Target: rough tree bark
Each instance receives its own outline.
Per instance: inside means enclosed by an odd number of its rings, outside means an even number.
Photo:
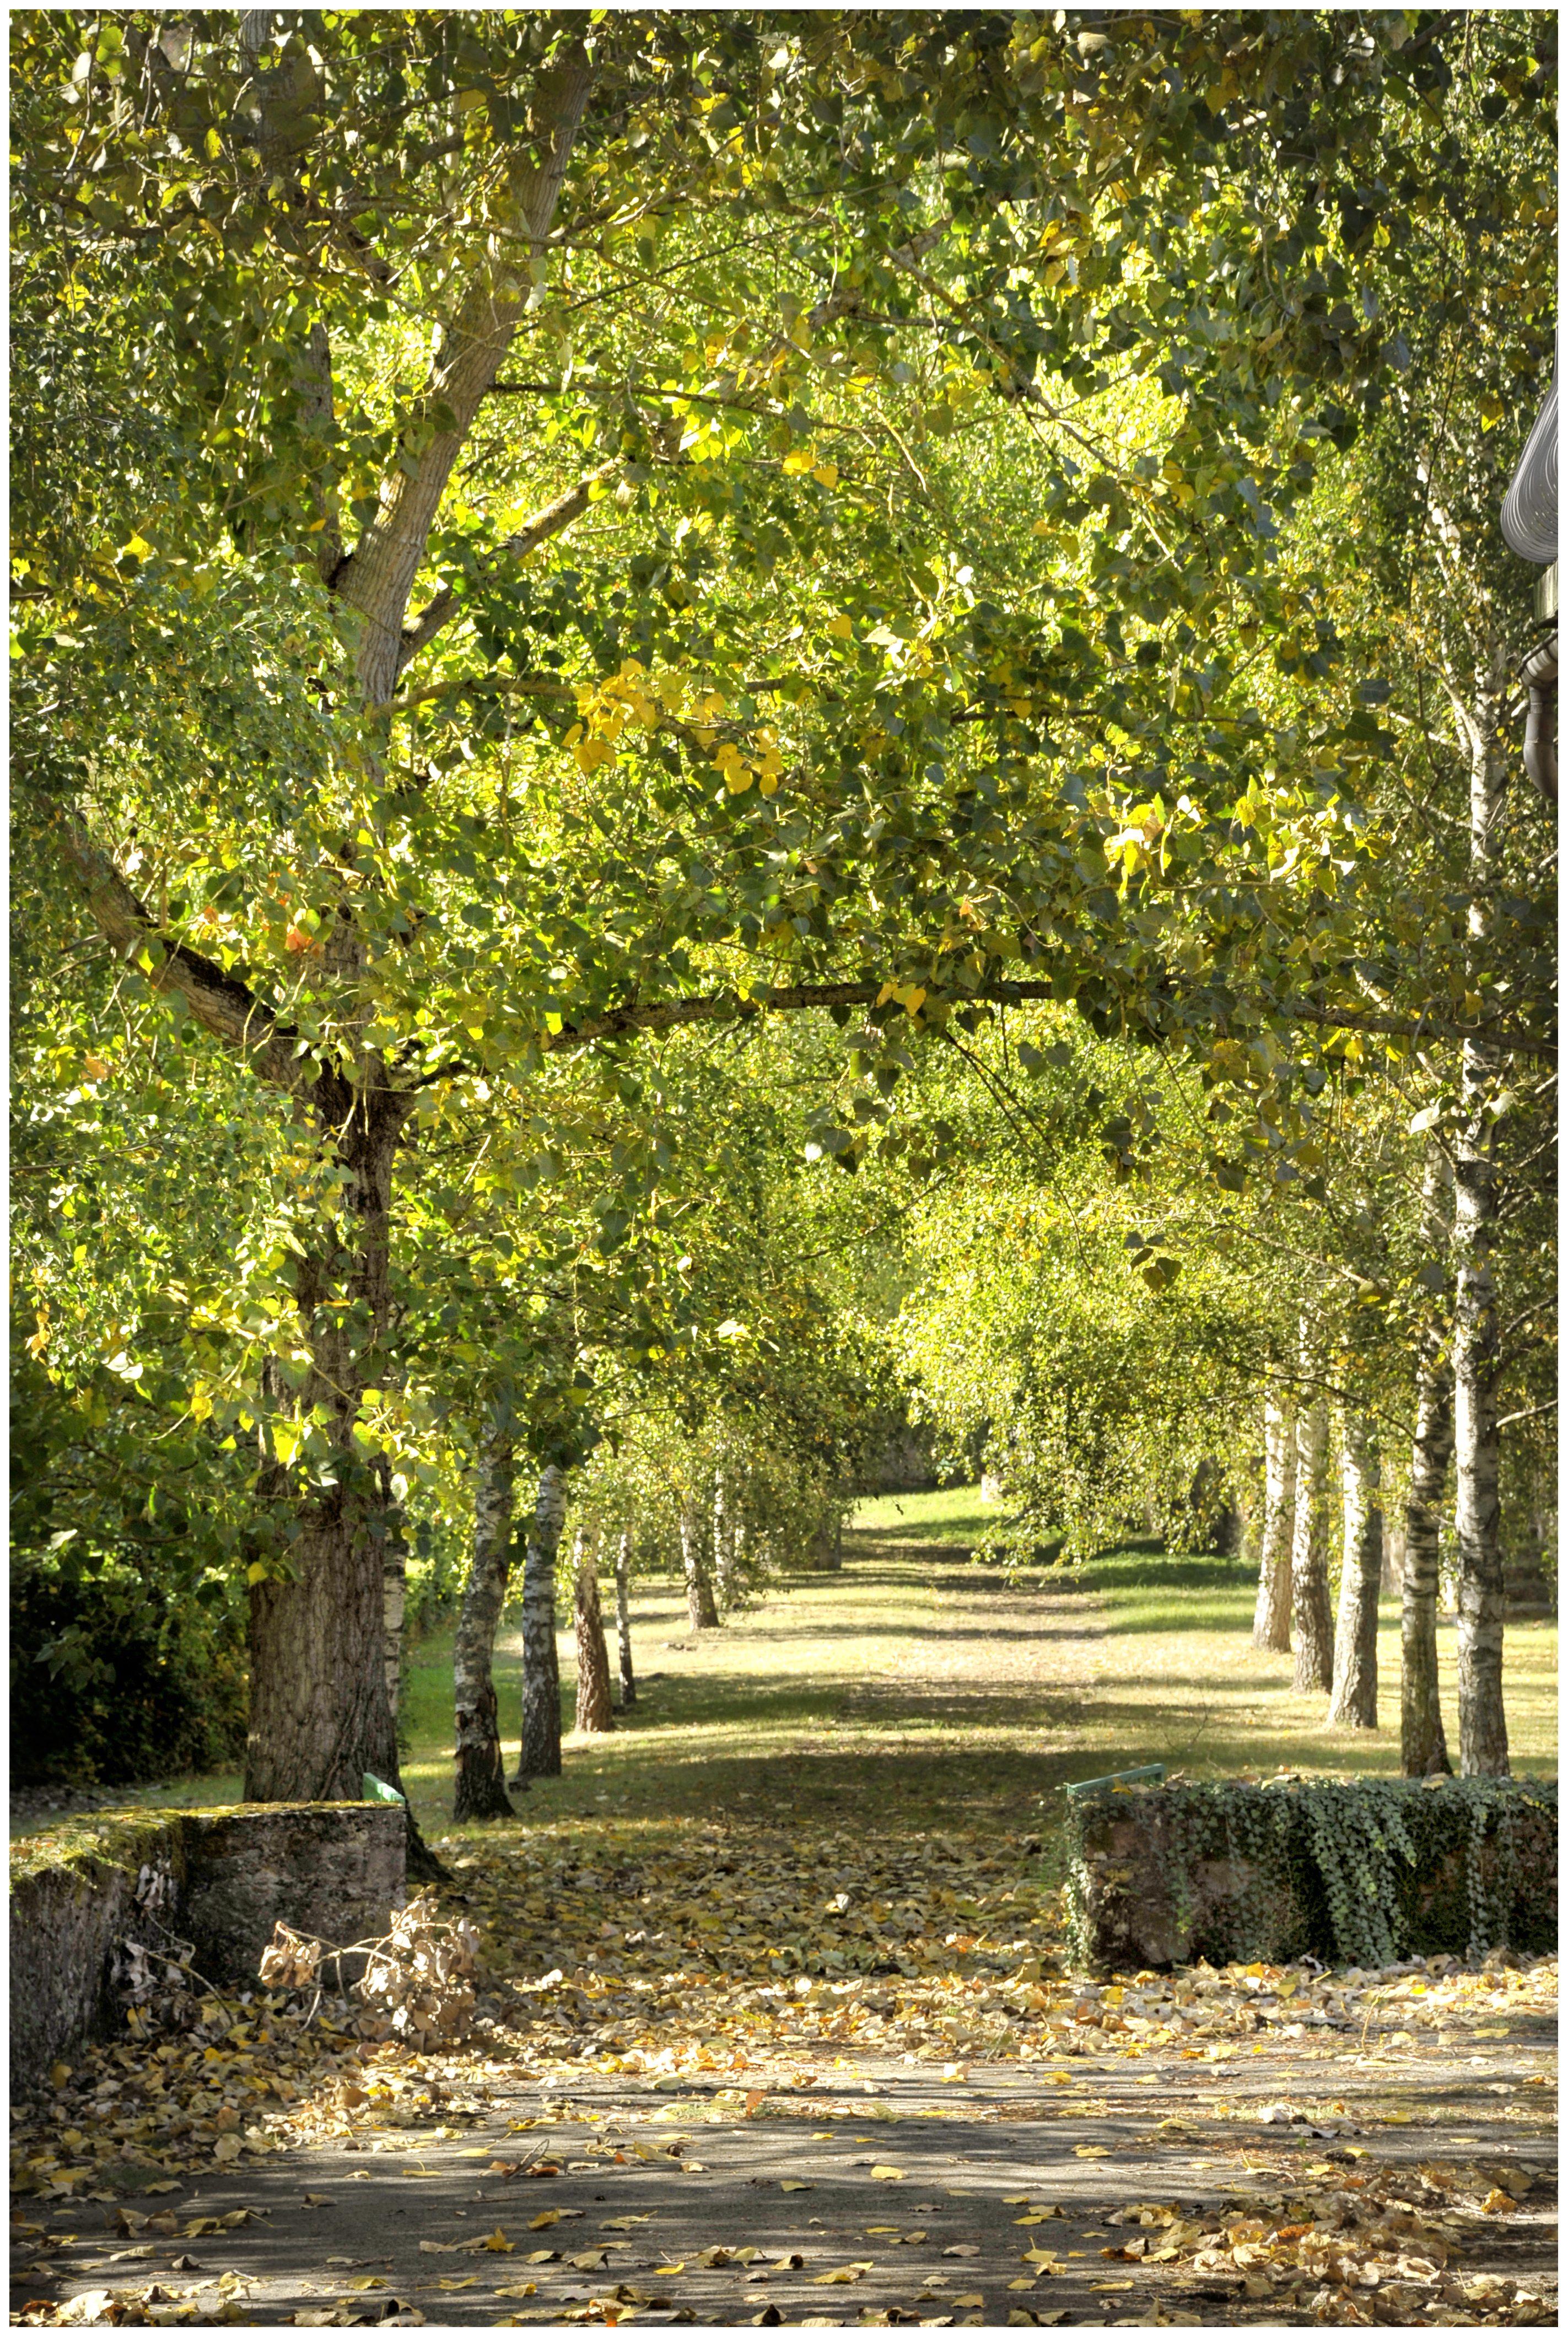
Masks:
[[[1297,1483],[1291,1559],[1292,1605],[1295,1645],[1293,1684],[1298,1691],[1329,1689],[1332,1678],[1332,1620],[1328,1588],[1325,1503],[1327,1475],[1328,1421],[1326,1404],[1318,1401],[1299,1405],[1296,1423]]]
[[[1509,1758],[1503,1695],[1504,1566],[1501,1542],[1496,1388],[1500,1359],[1500,1330],[1492,1253],[1498,1215],[1495,1120],[1490,1109],[1503,1079],[1498,1049],[1475,1037],[1465,1040],[1461,1057],[1460,1123],[1455,1152],[1454,1250],[1456,1281],[1453,1346],[1458,1613],[1456,1631],[1461,1775],[1507,1775]],[[1469,961],[1472,986],[1479,991],[1486,970],[1490,900],[1508,778],[1501,718],[1509,679],[1500,647],[1489,680],[1471,709],[1457,709],[1470,758],[1470,862]]]
[[[514,1507],[514,1448],[510,1433],[491,1421],[481,1438],[476,1466],[473,1556],[454,1644],[454,1682],[456,1732],[455,1820],[515,1816],[507,1794],[493,1668],[494,1646],[509,1577]]]
[[[541,1472],[533,1527],[527,1541],[524,1579],[524,1680],[520,1758],[514,1785],[535,1775],[559,1775],[562,1771],[560,1695],[555,1614],[555,1569],[566,1504],[565,1472],[553,1462]]]
[[[1383,1524],[1380,1500],[1380,1465],[1366,1417],[1348,1405],[1341,1413],[1343,1550],[1340,1595],[1334,1647],[1332,1692],[1328,1717],[1331,1724],[1368,1728],[1377,1727],[1378,1597],[1382,1565]]]
[[[384,1667],[395,1731],[398,1721],[407,1598],[407,1544],[403,1512],[391,1490],[389,1466],[383,1456],[377,1467],[384,1505],[387,1531],[383,1548],[383,1586]]]
[[[1275,1652],[1290,1652],[1291,1552],[1295,1517],[1297,1468],[1294,1409],[1279,1381],[1271,1374],[1264,1396],[1265,1501],[1259,1584],[1252,1635],[1254,1646]]]
[[[636,1694],[631,1633],[630,1601],[630,1576],[633,1548],[633,1531],[629,1526],[621,1533],[617,1548],[615,1569],[615,1588],[621,1708],[625,1711],[636,1703]]]
[[[1440,1702],[1437,1656],[1440,1514],[1454,1439],[1452,1378],[1438,1325],[1429,1320],[1422,1329],[1416,1353],[1416,1418],[1405,1518],[1405,1546],[1401,1598],[1401,1769],[1407,1777],[1452,1774]],[[1435,1144],[1428,1149],[1422,1198],[1422,1246],[1431,1262],[1444,1259],[1449,1248],[1452,1173],[1445,1156]]]
[[[720,1621],[702,1547],[701,1520],[694,1499],[682,1503],[680,1532],[688,1604],[689,1628],[693,1630],[718,1628]]]
[[[613,1726],[610,1671],[603,1624],[597,1567],[597,1534],[580,1530],[576,1541],[574,1611],[577,1667],[575,1727],[579,1733],[608,1733]]]
[[[300,1416],[323,1406],[332,1422],[336,1483],[321,1493],[299,1494],[296,1531],[289,1554],[293,1579],[260,1580],[250,1592],[250,1706],[244,1791],[247,1801],[361,1799],[366,1772],[399,1784],[395,1721],[387,1681],[385,1558],[389,1520],[377,1468],[357,1453],[352,1432],[388,1320],[387,1240],[393,1153],[407,1104],[386,1090],[356,1092],[325,1071],[308,1093],[318,1127],[330,1133],[348,1181],[342,1194],[341,1251],[298,1259],[294,1294],[311,1364],[298,1399]],[[274,1501],[289,1497],[287,1478],[274,1470],[260,1489]]]

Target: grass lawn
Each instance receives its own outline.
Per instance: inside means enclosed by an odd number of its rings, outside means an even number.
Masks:
[[[671,1579],[640,1583],[632,1605],[639,1701],[606,1737],[565,1737],[564,1775],[516,1797],[527,1819],[683,1820],[729,1809],[739,1819],[793,1818],[903,1830],[1049,1827],[1063,1783],[1159,1759],[1195,1777],[1275,1771],[1396,1773],[1398,1625],[1396,1602],[1384,1601],[1379,1641],[1381,1726],[1375,1733],[1326,1727],[1324,1697],[1292,1691],[1289,1658],[1256,1652],[1249,1640],[1254,1586],[1247,1568],[1225,1559],[1128,1549],[1101,1557],[1074,1576],[1048,1569],[1013,1584],[968,1562],[968,1548],[994,1518],[971,1487],[867,1501],[846,1535],[843,1571],[799,1577],[713,1633],[688,1631],[682,1588]],[[450,1831],[451,1633],[445,1629],[410,1649],[404,1777],[427,1836]],[[1504,1664],[1514,1772],[1556,1775],[1556,1624],[1530,1619],[1508,1626]],[[513,1619],[502,1634],[496,1671],[509,1762],[514,1758],[521,1685],[520,1628]],[[239,1776],[184,1781],[143,1797],[166,1804],[238,1797]],[[1451,1747],[1457,1740],[1452,1621],[1440,1624],[1440,1659]],[[560,1638],[565,1724],[570,1729],[574,1654],[566,1631]]]

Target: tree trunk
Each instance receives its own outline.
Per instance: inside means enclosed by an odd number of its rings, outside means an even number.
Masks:
[[[580,1530],[576,1544],[574,1607],[577,1666],[575,1726],[578,1733],[608,1733],[613,1726],[609,1662],[603,1619],[597,1566],[597,1534]]]
[[[456,1736],[455,1820],[515,1816],[507,1794],[493,1668],[494,1647],[509,1575],[514,1504],[514,1452],[512,1438],[489,1422],[481,1439],[475,1477],[475,1525],[472,1564],[456,1628],[454,1654]]]
[[[1401,1770],[1406,1777],[1452,1774],[1439,1697],[1436,1627],[1439,1584],[1440,1513],[1453,1444],[1452,1381],[1438,1325],[1429,1320],[1423,1327],[1416,1353],[1416,1419],[1405,1519],[1405,1544],[1401,1597]],[[1448,1248],[1451,1171],[1440,1149],[1429,1149],[1423,1186],[1422,1246],[1431,1262],[1443,1258]]]
[[[633,1546],[633,1532],[628,1527],[620,1536],[615,1564],[615,1583],[621,1706],[622,1710],[630,1708],[637,1701],[633,1669],[630,1610],[630,1574]]]
[[[566,1485],[564,1471],[552,1462],[541,1472],[533,1527],[526,1549],[524,1582],[524,1676],[522,1739],[516,1784],[532,1776],[559,1775],[562,1772],[560,1692],[555,1623],[555,1565],[565,1511]]]
[[[824,1518],[813,1535],[810,1546],[810,1563],[816,1570],[838,1571],[842,1567],[842,1520],[835,1516]]]
[[[334,579],[335,592],[363,618],[357,659],[358,681],[368,705],[383,707],[393,696],[400,669],[429,636],[436,603],[412,629],[404,627],[408,602],[449,478],[489,388],[500,370],[530,298],[527,254],[492,244],[495,257],[468,289],[456,314],[446,318],[427,389],[428,409],[446,408],[454,426],[435,432],[415,465],[391,470],[381,485],[378,510]],[[535,242],[534,265],[543,267],[542,240],[547,236],[593,79],[593,67],[580,50],[539,77],[528,97],[529,143],[541,159],[520,166],[513,179],[521,226]]]
[[[377,1464],[358,1453],[353,1434],[364,1386],[373,1384],[388,1315],[387,1245],[393,1154],[407,1100],[382,1090],[352,1091],[325,1071],[311,1094],[318,1126],[330,1130],[344,1174],[338,1252],[298,1260],[294,1293],[311,1366],[297,1396],[297,1418],[324,1410],[331,1421],[332,1484],[296,1494],[286,1470],[272,1462],[264,1472],[260,1491],[276,1501],[296,1501],[297,1535],[287,1552],[291,1579],[258,1580],[250,1591],[250,1706],[244,1789],[247,1801],[362,1799],[366,1772],[399,1785],[396,1731],[387,1676],[386,1563],[390,1518]]]
[[[726,1509],[722,1476],[716,1474],[713,1506],[713,1539],[717,1603],[720,1613],[728,1613],[734,1605],[734,1530]]]
[[[384,1617],[384,1664],[395,1732],[398,1723],[407,1599],[407,1570],[408,1551],[402,1509],[392,1495],[389,1467],[384,1456],[377,1463],[377,1477],[385,1509],[386,1532],[383,1547]]]
[[[1343,1549],[1341,1587],[1335,1641],[1329,1722],[1337,1725],[1369,1728],[1377,1727],[1378,1595],[1380,1587],[1383,1541],[1379,1462],[1364,1416],[1348,1406],[1341,1414]]]
[[[701,1521],[694,1501],[687,1500],[682,1505],[681,1519],[681,1540],[687,1593],[689,1628],[695,1630],[719,1627],[720,1620],[701,1546]]]
[[[1299,1691],[1329,1689],[1332,1677],[1332,1618],[1329,1601],[1325,1510],[1328,1428],[1326,1405],[1318,1400],[1298,1407],[1296,1424],[1297,1482],[1291,1559],[1292,1607],[1295,1641],[1293,1684]]]
[[[1460,1083],[1461,1122],[1455,1157],[1455,1249],[1456,1285],[1453,1347],[1458,1589],[1457,1655],[1461,1775],[1507,1775],[1509,1762],[1503,1695],[1504,1569],[1500,1529],[1496,1400],[1500,1335],[1492,1252],[1497,1219],[1496,1124],[1490,1109],[1501,1082],[1502,1067],[1496,1048],[1473,1038],[1464,1041]],[[1468,720],[1471,775],[1469,963],[1471,988],[1479,992],[1488,967],[1487,932],[1506,784],[1506,758],[1499,724],[1507,670],[1502,667]]]
[[[1265,1501],[1259,1585],[1252,1635],[1254,1646],[1271,1651],[1290,1651],[1291,1554],[1295,1513],[1297,1462],[1293,1409],[1277,1380],[1270,1376],[1264,1398]]]

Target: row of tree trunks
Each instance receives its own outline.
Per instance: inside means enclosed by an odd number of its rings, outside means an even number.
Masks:
[[[475,1530],[472,1561],[455,1638],[454,1674],[456,1766],[454,1807],[456,1820],[514,1817],[508,1795],[494,1674],[494,1650],[508,1584],[513,1545],[514,1455],[510,1431],[492,1422],[481,1439],[475,1475]],[[565,1473],[553,1463],[541,1472],[524,1573],[524,1648],[521,1758],[511,1790],[527,1790],[530,1776],[561,1774],[560,1691],[554,1576],[565,1515]],[[586,1528],[578,1530],[573,1551],[574,1615],[577,1657],[576,1730],[602,1734],[614,1727],[612,1681],[598,1573],[598,1535]],[[629,1528],[618,1537],[615,1564],[616,1616],[622,1707],[633,1706],[636,1695],[630,1628],[630,1573],[635,1538]]]
[[[1451,1774],[1439,1696],[1437,1646],[1440,1512],[1454,1442],[1452,1383],[1436,1324],[1429,1321],[1423,1329],[1416,1352],[1416,1416],[1405,1520],[1405,1556],[1401,1593],[1401,1769],[1408,1776]],[[1429,1149],[1423,1181],[1422,1247],[1432,1259],[1443,1257],[1447,1248],[1453,1175],[1436,1144]]]

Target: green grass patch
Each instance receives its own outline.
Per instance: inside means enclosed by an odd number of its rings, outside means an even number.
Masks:
[[[1137,1543],[1099,1555],[1079,1570],[1035,1566],[1015,1581],[968,1555],[999,1512],[970,1486],[862,1501],[846,1535],[843,1569],[790,1578],[717,1631],[691,1632],[681,1583],[649,1578],[634,1585],[632,1625],[640,1699],[607,1736],[564,1738],[564,1774],[515,1796],[523,1824],[612,1819],[656,1831],[719,1816],[907,1833],[946,1829],[1052,1833],[1063,1784],[1161,1759],[1196,1779],[1274,1773],[1396,1775],[1398,1764],[1398,1614],[1393,1599],[1380,1612],[1380,1729],[1328,1729],[1326,1697],[1295,1694],[1289,1659],[1252,1648],[1253,1577],[1238,1560]],[[409,1647],[403,1779],[427,1837],[451,1831],[452,1653],[449,1626]],[[1551,1621],[1508,1624],[1504,1679],[1515,1772],[1556,1775],[1556,1630]],[[507,1765],[516,1761],[522,1683],[520,1628],[514,1613],[500,1634],[495,1673]],[[238,1797],[237,1775],[142,1789],[142,1807],[191,1807]],[[1457,1745],[1453,1622],[1439,1624],[1440,1674],[1451,1744]],[[559,1638],[564,1730],[573,1723],[575,1651],[567,1630]]]

